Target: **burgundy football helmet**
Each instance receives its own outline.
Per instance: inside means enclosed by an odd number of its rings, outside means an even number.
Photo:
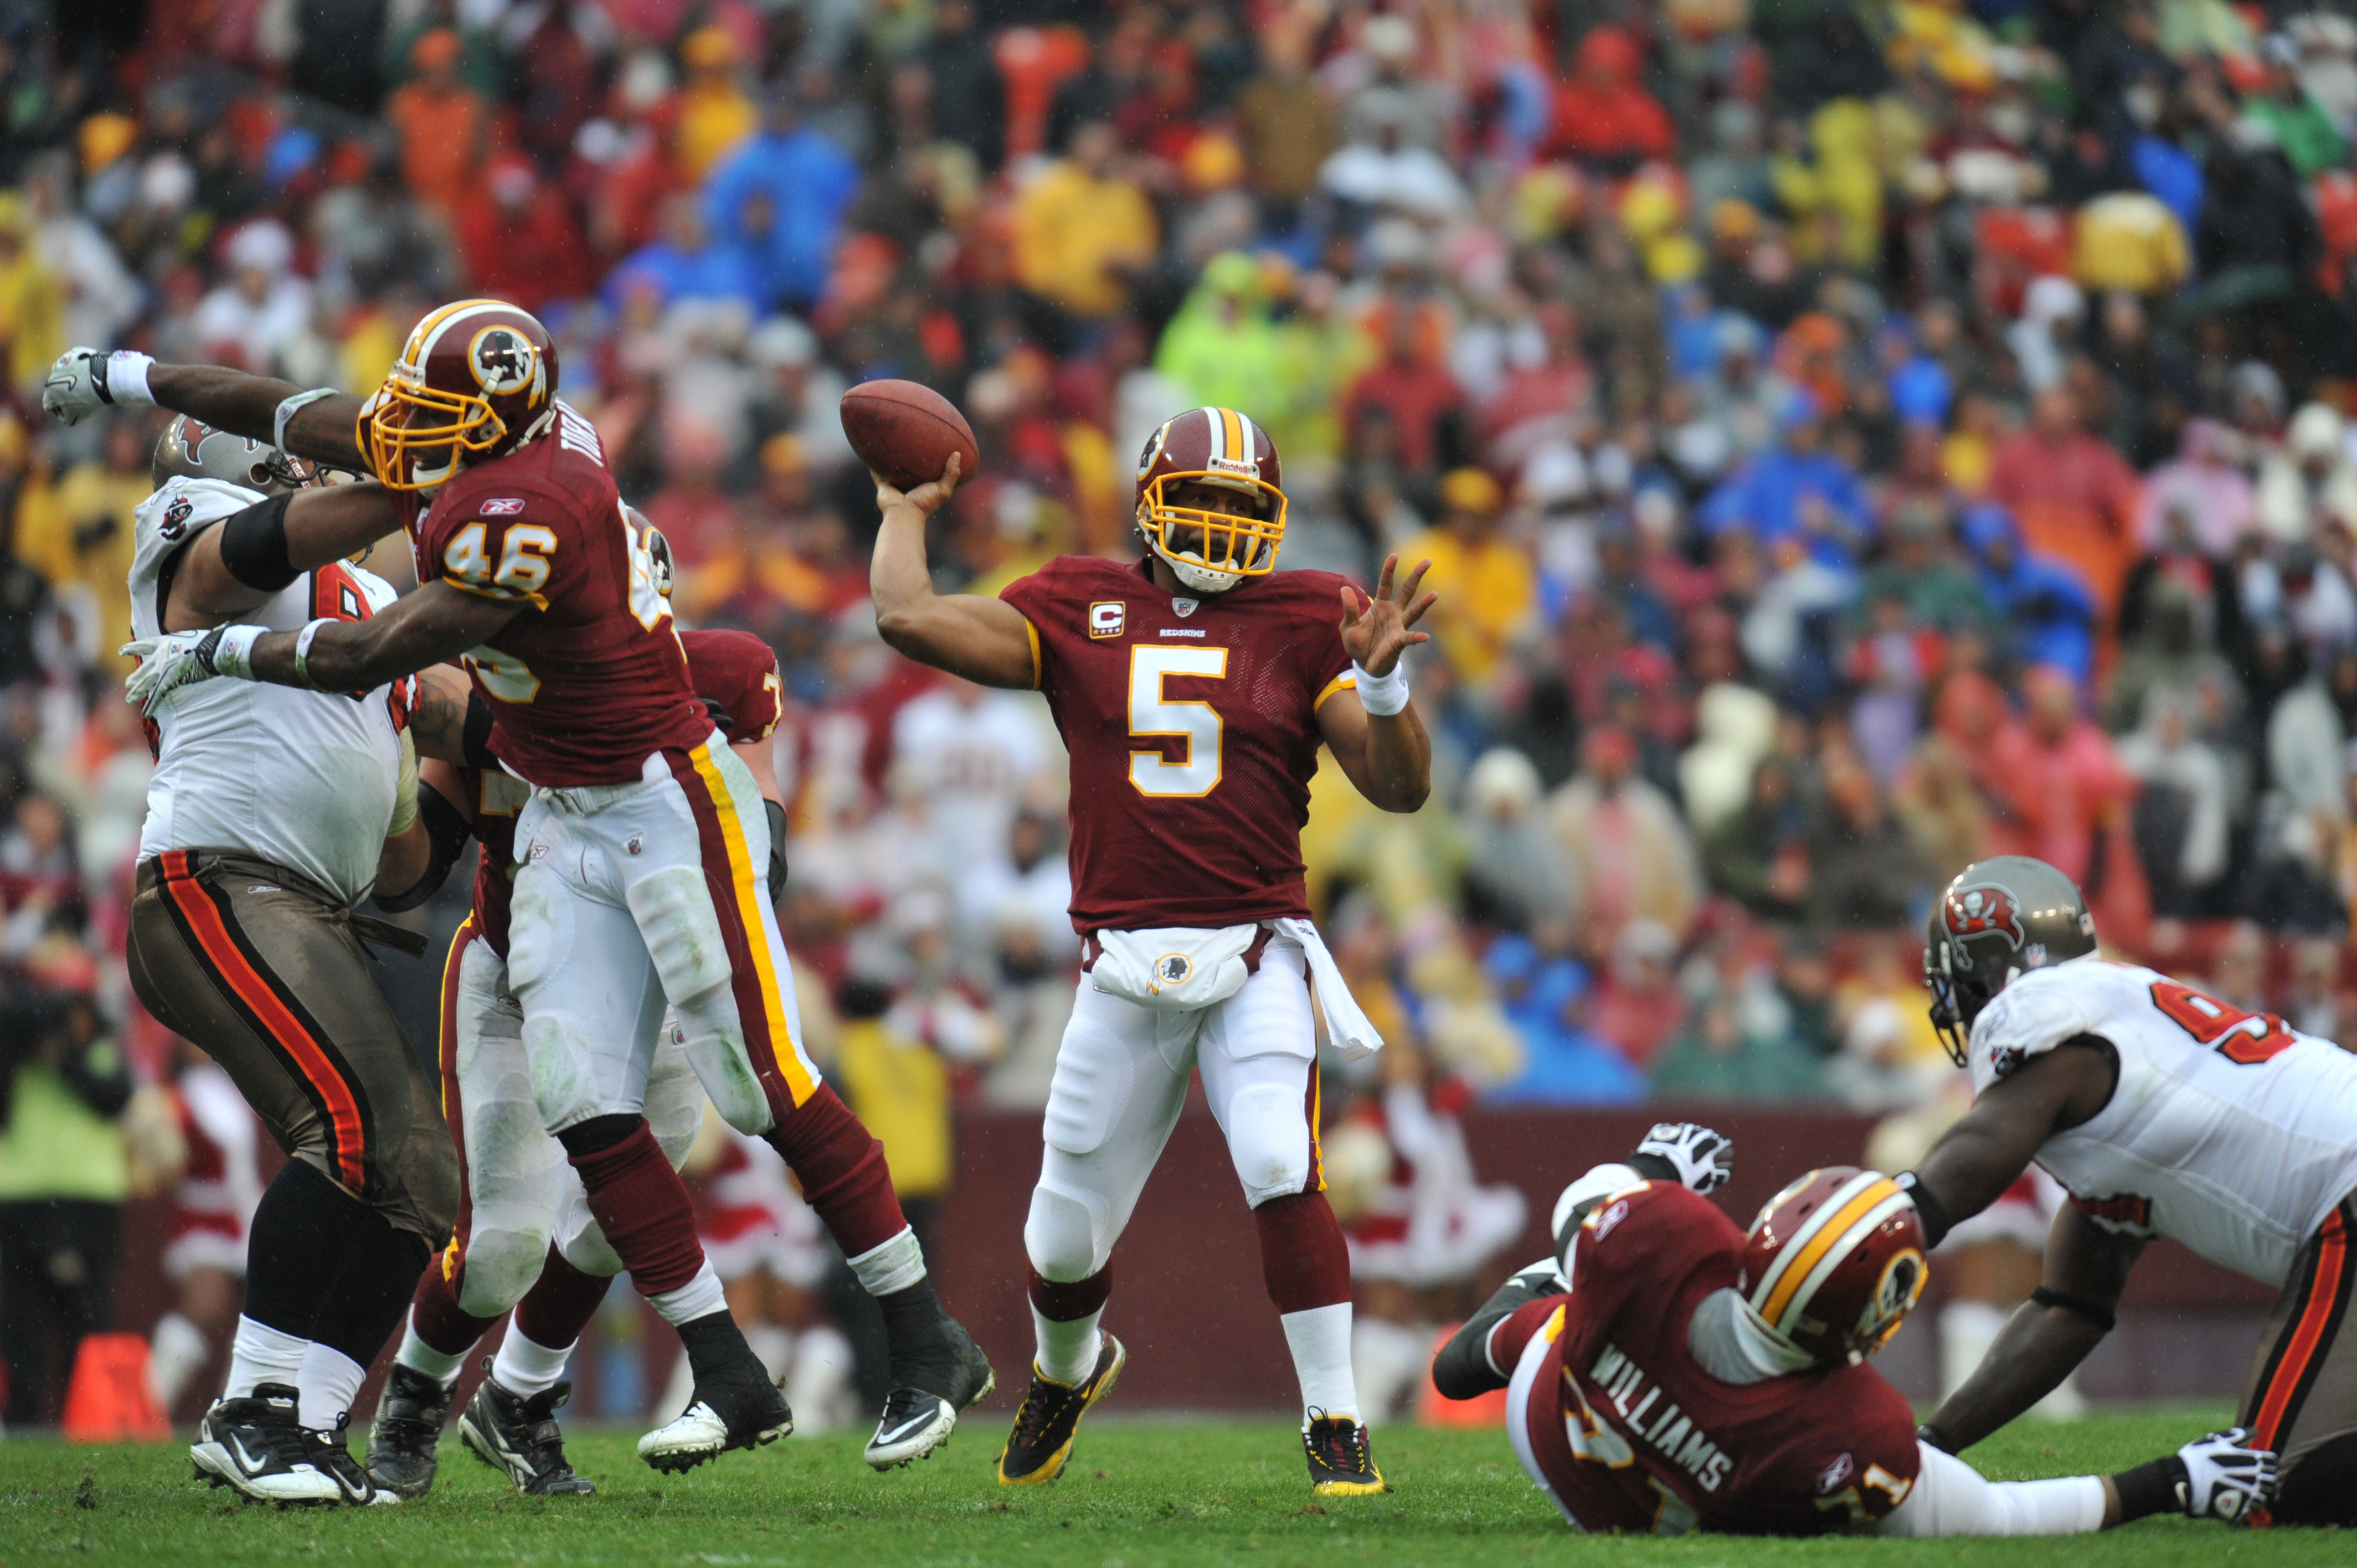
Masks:
[[[1878,1173],[1846,1165],[1808,1171],[1764,1205],[1748,1232],[1740,1288],[1759,1316],[1799,1348],[1822,1362],[1857,1361],[1875,1353],[1890,1338],[1919,1298],[1927,1278],[1924,1235],[1915,1206],[1899,1183]]]
[[[1277,453],[1269,435],[1250,417],[1232,409],[1206,406],[1187,411],[1158,426],[1141,453],[1137,473],[1136,526],[1152,550],[1167,563],[1185,585],[1199,593],[1223,593],[1245,578],[1273,572],[1285,531],[1286,506]],[[1251,513],[1238,516],[1182,501],[1177,488],[1193,483],[1236,491],[1252,499]]]
[[[1925,985],[1932,994],[1931,1019],[1951,1058],[1960,1067],[1967,1066],[1969,1033],[1974,1020],[1993,997],[2019,974],[2096,951],[2094,921],[2079,889],[2064,874],[2045,862],[2026,856],[2000,855],[1976,862],[1956,876],[1937,899],[1931,915],[1924,961]]]
[[[354,435],[376,478],[391,489],[430,489],[448,480],[466,461],[505,454],[544,432],[554,418],[558,365],[554,344],[536,317],[503,301],[479,298],[452,302],[429,312],[414,328],[385,381],[361,408]]]

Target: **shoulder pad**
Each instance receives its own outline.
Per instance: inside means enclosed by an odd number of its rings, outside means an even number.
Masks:
[[[1970,1036],[1969,1064],[1975,1095],[2009,1075],[2029,1058],[2050,1050],[2071,1037],[2093,1031],[2095,1012],[2087,1005],[2071,963],[2025,974],[1996,995],[1975,1019]]]

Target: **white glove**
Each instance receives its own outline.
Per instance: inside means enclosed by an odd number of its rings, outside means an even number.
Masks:
[[[229,626],[163,634],[157,638],[136,639],[121,647],[120,653],[139,660],[138,668],[126,679],[126,697],[149,716],[167,695],[181,687],[220,676],[251,679],[250,655],[253,644],[268,631],[264,627]]]
[[[43,385],[42,406],[48,413],[70,427],[109,405],[152,406],[155,400],[147,385],[146,371],[155,362],[151,356],[128,350],[106,353],[82,346],[68,349],[53,364]]]
[[[2192,1519],[2211,1518],[2231,1522],[2242,1520],[2272,1499],[2277,1481],[2276,1454],[2247,1446],[2251,1433],[2240,1427],[2205,1435],[2181,1447],[2177,1455],[2186,1466],[2189,1480],[2179,1487],[2179,1501],[2183,1512]]]
[[[1636,1147],[1636,1156],[1651,1155],[1668,1163],[1684,1187],[1697,1194],[1707,1194],[1726,1185],[1731,1175],[1734,1156],[1732,1140],[1698,1122],[1656,1123]]]

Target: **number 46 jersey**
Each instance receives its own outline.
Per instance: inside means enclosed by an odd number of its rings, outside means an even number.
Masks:
[[[656,589],[648,557],[629,526],[595,431],[582,415],[559,402],[550,431],[506,455],[468,465],[421,505],[414,494],[402,497],[418,579],[526,607],[467,660],[495,715],[490,747],[510,769],[534,785],[565,787],[636,782],[650,757],[662,748],[692,749],[711,736],[713,725],[695,697],[667,602]]]
[[[2030,972],[2006,987],[1976,1017],[1971,1034],[1970,1068],[1976,1094],[2018,1069],[2027,1059],[2083,1034],[2106,1040],[2118,1055],[2118,1080],[2108,1104],[2089,1122],[2047,1139],[2036,1158],[2095,1222],[2119,1233],[2169,1237],[2212,1262],[2278,1288],[2287,1281],[2299,1250],[2357,1185],[2357,1058],[2325,1040],[2299,1034],[2273,1015],[2245,1012],[2148,969],[2088,958]]]
[[[1008,585],[1001,595],[1032,627],[1036,677],[1071,755],[1072,919],[1077,931],[1187,927],[1211,929],[1308,914],[1299,841],[1319,746],[1318,706],[1353,681],[1340,635],[1341,577],[1312,570],[1250,577],[1222,595],[1170,596],[1155,584],[1146,561],[1131,565],[1071,555]]]

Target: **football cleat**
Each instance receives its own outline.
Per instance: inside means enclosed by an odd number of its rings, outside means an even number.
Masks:
[[[995,1389],[995,1373],[985,1356],[960,1323],[945,1316],[942,1318],[946,1351],[894,1369],[894,1382],[877,1427],[865,1447],[866,1462],[879,1471],[905,1466],[926,1457],[950,1439],[962,1411],[988,1397]]]
[[[574,1471],[564,1452],[562,1433],[554,1413],[568,1402],[572,1384],[562,1380],[538,1395],[517,1396],[487,1375],[473,1395],[458,1422],[462,1441],[479,1458],[505,1474],[520,1493],[528,1496],[564,1496],[594,1494],[595,1485]]]
[[[366,1453],[366,1466],[378,1484],[403,1498],[421,1497],[430,1489],[436,1475],[439,1434],[448,1412],[451,1391],[432,1376],[397,1363],[390,1370],[371,1427]]]
[[[286,1384],[259,1384],[252,1396],[217,1401],[203,1415],[189,1454],[197,1477],[217,1487],[229,1487],[250,1499],[292,1506],[331,1505],[344,1501],[347,1488],[324,1468],[312,1434],[299,1424],[297,1390]]]
[[[1100,1355],[1088,1379],[1078,1384],[1066,1384],[1045,1378],[1036,1369],[998,1462],[998,1478],[1001,1485],[1039,1485],[1055,1480],[1066,1466],[1082,1416],[1110,1391],[1125,1363],[1125,1349],[1114,1335],[1103,1333]]]
[[[1390,1490],[1373,1459],[1366,1427],[1351,1418],[1329,1416],[1313,1407],[1304,1426],[1303,1440],[1314,1492],[1322,1496],[1364,1496]]]
[[[351,1506],[395,1506],[401,1499],[395,1492],[381,1484],[350,1453],[348,1438],[349,1413],[340,1414],[333,1429],[304,1429],[312,1449],[312,1464],[333,1478],[339,1488],[339,1501]]]
[[[667,1473],[683,1472],[735,1448],[750,1448],[773,1443],[792,1433],[792,1416],[784,1396],[755,1360],[748,1370],[736,1366],[696,1380],[689,1405],[677,1418],[638,1440],[637,1455],[653,1468]]]

